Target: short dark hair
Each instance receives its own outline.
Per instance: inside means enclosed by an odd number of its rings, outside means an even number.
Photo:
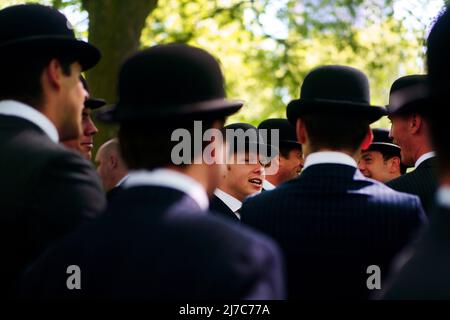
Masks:
[[[171,137],[174,130],[179,129],[187,129],[191,136],[194,137],[194,121],[202,121],[202,136],[205,130],[210,129],[215,121],[220,121],[223,127],[224,118],[190,119],[189,118],[178,121],[172,119],[170,124],[163,121],[161,123],[149,124],[149,121],[143,120],[127,121],[120,124],[118,135],[120,146],[122,156],[128,168],[133,170],[142,169],[150,170],[161,167],[173,164],[171,157],[172,150],[180,141],[171,141]],[[197,155],[191,142],[191,163]],[[207,141],[202,144],[201,153],[210,142]],[[186,164],[181,164],[180,167],[186,166]]]
[[[34,56],[30,59],[29,52],[25,53],[16,53],[20,56],[13,57],[16,62],[8,63],[6,60],[1,63],[4,77],[0,77],[0,100],[13,99],[27,104],[34,107],[42,105],[42,92],[41,77],[44,70],[52,59],[57,59],[61,64],[63,73],[69,76],[71,72],[70,65],[77,59],[65,53],[52,53],[44,52],[30,53]]]
[[[281,141],[278,150],[279,148],[279,154],[283,157],[287,159],[289,157],[289,153],[293,150],[302,150],[300,146],[297,147],[292,144],[283,144]]]
[[[316,151],[322,148],[329,148],[333,150],[349,150],[354,152],[359,148],[365,137],[370,123],[368,119],[355,115],[333,114],[312,115],[305,115],[301,117],[306,128],[310,141],[311,151]]]

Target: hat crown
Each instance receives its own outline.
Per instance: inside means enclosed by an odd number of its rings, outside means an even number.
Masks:
[[[400,113],[405,113],[417,111],[422,108],[429,94],[428,76],[422,74],[420,75],[409,75],[401,77],[394,81],[390,89],[388,109],[391,114]]]
[[[409,88],[418,85],[427,85],[428,81],[426,75],[408,75],[399,78],[393,82],[393,83],[390,90],[390,95],[391,95],[395,92],[401,90],[405,88]]]
[[[389,131],[388,129],[378,128],[374,128],[373,130],[372,128],[373,135],[373,139],[372,143],[393,143],[393,139],[389,137]]]
[[[224,79],[218,63],[210,54],[201,49],[182,44],[167,44],[152,47],[144,50],[127,60],[122,67],[119,78],[119,101],[118,106],[125,105],[129,108],[149,108],[160,109],[185,105],[209,100],[225,98]]]
[[[370,96],[369,83],[365,74],[353,67],[332,65],[330,66],[322,66],[315,69],[308,74],[305,78],[301,88],[300,98],[306,100],[320,100],[341,101],[345,103],[349,102],[354,103],[370,104]]]
[[[76,39],[73,28],[65,16],[57,10],[50,7],[37,4],[26,4],[8,7],[0,11],[0,28],[2,31],[0,34],[0,45],[13,41],[37,37],[64,37]]]
[[[270,130],[275,129],[279,130],[279,138],[280,142],[286,141],[297,142],[295,127],[289,123],[288,119],[278,118],[274,118],[272,119],[267,119],[262,122],[258,125],[258,130],[262,129],[266,129],[267,131],[268,142],[270,145]]]

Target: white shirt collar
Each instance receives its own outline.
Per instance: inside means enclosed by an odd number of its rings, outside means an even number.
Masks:
[[[435,152],[429,152],[427,153],[426,153],[419,157],[416,162],[415,165],[416,168],[422,163],[427,160],[433,157],[435,157]]]
[[[267,191],[269,191],[275,189],[276,187],[266,179],[265,179],[263,183],[263,189]]]
[[[117,187],[123,184],[126,179],[128,178],[129,174],[126,174],[123,178],[119,180],[117,184],[115,186]]]
[[[320,151],[322,152],[317,152],[309,154],[306,158],[303,169],[305,169],[310,166],[318,164],[330,163],[333,164],[342,164],[351,166],[357,168],[357,164],[355,160],[350,156],[346,154],[341,152],[325,151]]]
[[[450,186],[440,186],[442,187],[438,188],[437,193],[436,195],[438,204],[448,209],[450,209]]]
[[[199,206],[203,210],[207,210],[209,206],[209,200],[205,189],[198,181],[186,175],[173,170],[160,168],[151,171],[145,170],[140,170],[130,171],[127,178],[123,183],[123,188],[128,188],[140,186],[158,186],[171,188],[182,192],[190,196]]]
[[[242,202],[237,199],[229,194],[217,188],[214,192],[215,195],[220,199],[234,212],[236,216],[240,219],[240,215],[235,211],[238,211],[242,206]]]
[[[53,123],[43,114],[37,110],[23,103],[13,100],[4,100],[0,102],[0,114],[2,115],[13,116],[21,118],[33,123],[43,130],[44,132],[53,142],[58,143],[59,137],[57,130]]]

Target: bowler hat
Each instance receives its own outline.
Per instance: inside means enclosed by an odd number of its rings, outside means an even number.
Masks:
[[[280,146],[285,146],[291,148],[296,148],[301,149],[301,144],[297,140],[295,128],[287,119],[277,118],[267,119],[261,122],[258,126],[258,130],[265,129],[267,130],[267,143],[271,145],[271,130],[278,130],[279,134],[279,142]]]
[[[305,78],[301,87],[300,98],[290,102],[287,107],[287,118],[295,126],[296,119],[304,115],[311,114],[332,114],[355,115],[367,119],[370,123],[376,121],[385,114],[384,108],[370,105],[370,96],[369,83],[365,74],[357,69],[345,66],[333,65],[319,67],[311,71]]]
[[[75,36],[72,26],[65,16],[57,10],[50,7],[37,4],[23,4],[8,7],[0,11],[0,56],[1,63],[8,63],[17,56],[25,54],[29,54],[31,60],[33,54],[39,51],[53,53],[66,53],[77,60],[81,65],[84,71],[94,66],[100,60],[100,53],[98,49],[89,43],[79,40]]]
[[[185,116],[226,116],[234,113],[242,107],[243,103],[239,101],[232,101],[225,99],[224,79],[218,62],[207,52],[201,49],[187,45],[175,43],[153,46],[136,54],[123,63],[119,76],[118,90],[119,100],[117,105],[110,109],[101,112],[98,117],[101,121],[110,122],[120,122],[130,120],[153,118],[169,118]]]
[[[255,147],[254,151],[256,151],[268,161],[272,158],[278,154],[278,150],[275,146],[267,144],[264,140],[258,129],[252,125],[247,123],[234,123],[228,125],[224,127],[225,137],[228,144],[230,153],[235,153],[239,151],[243,151],[245,150],[238,150],[240,138],[244,138],[244,145],[247,149],[245,151],[249,151],[251,146]],[[230,141],[232,141],[227,140],[227,130],[234,130],[233,139],[233,148],[231,149]],[[237,134],[240,132],[235,130],[242,130],[244,135],[240,136]],[[249,135],[245,135],[246,132]]]
[[[89,98],[85,100],[84,104],[85,108],[90,108],[88,109],[94,110],[106,105],[106,101],[103,99],[89,97]],[[81,76],[80,79],[82,83],[85,90],[89,93],[90,93],[87,83],[87,82],[83,76]]]
[[[400,154],[401,148],[397,145],[393,143],[393,139],[389,137],[389,131],[388,129],[378,128],[374,128],[373,130],[372,128],[373,136],[373,140],[369,147],[365,150],[362,151],[380,151],[381,153],[388,152],[396,154],[400,157]]]
[[[428,104],[430,91],[429,90],[428,79],[426,75],[408,75],[395,80],[390,89],[389,104],[386,106],[389,114],[406,114],[416,112],[425,111]]]

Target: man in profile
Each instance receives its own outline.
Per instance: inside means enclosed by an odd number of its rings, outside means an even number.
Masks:
[[[91,164],[81,157],[58,144],[59,140],[75,139],[81,134],[81,116],[84,102],[87,94],[80,81],[80,72],[94,66],[100,59],[99,50],[87,43],[76,39],[72,27],[64,15],[52,8],[35,4],[27,4],[8,7],[0,11],[0,63],[3,74],[0,80],[0,174],[2,182],[0,188],[0,225],[2,261],[1,267],[3,294],[12,296],[19,274],[47,248],[77,228],[81,223],[98,215],[104,210],[106,203],[100,182]]]
[[[303,168],[304,162],[301,144],[298,143],[296,135],[295,128],[291,125],[287,119],[275,118],[277,119],[267,119],[260,123],[258,127],[259,130],[266,130],[266,138],[269,145],[271,144],[272,130],[278,130],[279,138],[279,153],[277,158],[278,164],[278,169],[275,174],[267,175],[263,185],[264,191],[272,190],[279,185],[298,176]]]
[[[98,150],[95,159],[97,167],[97,171],[102,181],[105,192],[106,190],[108,201],[122,189],[121,186],[126,179],[129,171],[121,155],[119,143],[118,139],[114,138],[105,142]]]
[[[432,107],[427,97],[429,92],[427,75],[409,75],[398,79],[392,84],[389,103],[387,107],[391,124],[390,135],[393,139],[394,143],[400,146],[401,150],[401,156],[402,162],[407,166],[416,168],[413,171],[388,182],[386,185],[395,190],[412,194],[419,196],[423,207],[428,214],[430,211],[430,206],[433,202],[434,196],[438,185],[437,180],[437,159],[430,140],[429,130],[429,124],[424,114],[428,109]]]
[[[90,97],[90,93],[85,79],[82,76],[81,78],[84,88],[88,94],[88,96],[84,103],[84,107],[82,111],[82,134],[78,138],[74,139],[61,141],[65,146],[78,152],[84,157],[88,160],[92,160],[92,151],[94,146],[94,142],[93,137],[99,132],[93,121],[91,117],[92,115],[92,111],[100,108],[106,105],[106,101],[102,99],[94,98]]]

